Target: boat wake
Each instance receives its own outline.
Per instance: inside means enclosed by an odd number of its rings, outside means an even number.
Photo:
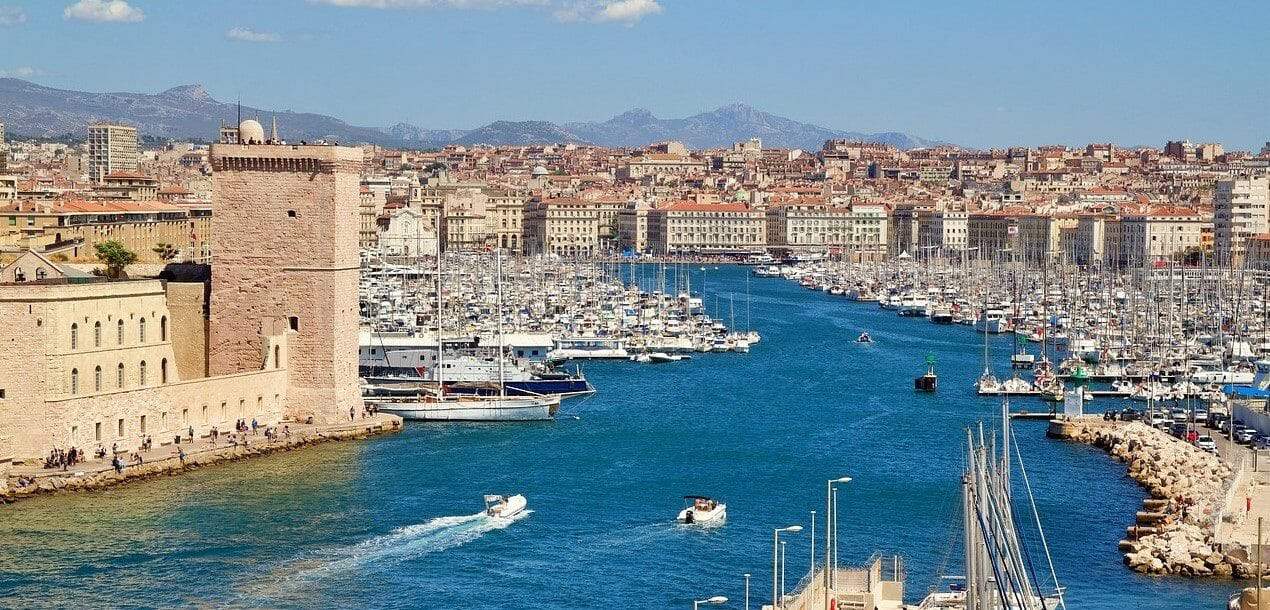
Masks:
[[[526,510],[508,518],[490,517],[482,512],[473,515],[441,517],[422,523],[398,528],[389,533],[372,538],[343,549],[332,551],[322,564],[295,574],[296,579],[318,579],[376,564],[404,561],[466,544],[490,532],[507,528],[513,523],[529,516],[534,511]]]

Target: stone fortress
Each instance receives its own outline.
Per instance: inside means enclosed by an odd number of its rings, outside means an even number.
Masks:
[[[213,427],[229,432],[238,419],[272,426],[282,421],[337,421],[361,406],[357,375],[359,149],[325,145],[291,145],[267,138],[257,120],[242,121],[236,143],[213,144],[212,267],[169,268],[160,279],[106,281],[64,268],[31,251],[0,272],[0,416],[0,476],[12,463],[41,458],[54,448],[134,450],[148,435],[157,445],[171,443],[178,434],[207,435]]]

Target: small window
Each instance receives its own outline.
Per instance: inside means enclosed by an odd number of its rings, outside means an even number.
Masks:
[[[70,347],[73,351],[78,348],[78,326],[75,322],[71,325],[70,336]]]
[[[117,420],[117,437],[123,437],[125,432],[125,420],[121,418]]]
[[[147,381],[147,365],[145,361],[141,361],[139,365],[139,383],[141,386],[145,386]]]
[[[94,372],[94,391],[100,392],[102,389],[102,369],[100,366],[96,366]]]
[[[287,215],[288,213],[288,217],[292,218],[296,218],[297,214],[295,210],[288,210]]]
[[[144,435],[147,431],[147,415],[141,415],[139,419],[140,431]]]
[[[289,326],[292,331],[299,331],[299,318],[296,316],[291,316],[289,319]]]
[[[165,385],[168,381],[168,362],[166,358],[161,360],[161,367],[160,371],[161,375],[161,383]]]
[[[274,368],[280,368],[280,347],[276,345],[274,347]]]
[[[122,319],[118,321],[117,328],[117,345],[124,345],[124,330],[125,324]]]
[[[167,320],[166,316],[160,317],[160,341],[167,341]]]
[[[100,321],[94,323],[94,347],[101,347],[102,335],[102,326]]]
[[[139,321],[139,341],[144,344],[146,341],[146,320],[143,316]]]
[[[0,400],[4,399],[5,397],[5,390],[2,388],[0,388]]]
[[[102,441],[102,425],[100,421],[95,424],[95,441]]]
[[[70,394],[78,394],[79,390],[78,369],[72,369],[70,376]]]

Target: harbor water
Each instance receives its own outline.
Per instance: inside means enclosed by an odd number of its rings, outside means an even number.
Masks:
[[[578,608],[690,608],[692,600],[726,594],[729,608],[743,608],[743,573],[751,573],[751,608],[771,599],[771,528],[809,522],[809,511],[817,510],[816,545],[822,545],[825,480],[846,475],[855,479],[840,490],[839,563],[862,563],[875,551],[903,555],[911,600],[961,570],[960,488],[966,427],[999,417],[1000,400],[974,396],[972,384],[982,370],[982,337],[969,326],[939,326],[774,279],[748,279],[745,267],[693,269],[693,287],[704,285],[707,309],[728,316],[730,300],[738,326],[759,329],[764,339],[747,354],[699,354],[691,361],[654,365],[620,362],[582,363],[598,394],[566,403],[555,423],[493,425],[411,425],[401,434],[355,443],[336,443],[99,492],[41,498],[0,508],[0,607],[199,607]],[[1144,494],[1108,456],[1094,448],[1045,439],[1043,421],[1019,421],[1015,430],[1062,586],[1072,609],[1219,609],[1236,584],[1140,576],[1123,567],[1117,547]],[[676,526],[673,521],[685,494],[707,494],[728,503],[728,523],[712,530]],[[513,521],[493,521],[479,514],[487,493],[525,494],[531,510]],[[790,587],[808,570],[808,528],[786,536]],[[933,396],[914,393],[911,380],[924,372],[927,354],[936,358],[941,389]],[[993,339],[998,375],[1006,375],[1009,337]],[[1040,400],[1026,399],[1015,407],[1047,408]],[[864,330],[874,338],[872,345],[853,341]]]

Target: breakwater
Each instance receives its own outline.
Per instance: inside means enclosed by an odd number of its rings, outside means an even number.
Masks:
[[[1049,427],[1049,435],[1099,447],[1126,465],[1128,475],[1150,493],[1120,544],[1125,563],[1136,572],[1197,577],[1225,577],[1244,578],[1255,576],[1256,566],[1248,561],[1247,553],[1238,548],[1228,552],[1215,539],[1215,529],[1224,512],[1226,493],[1234,478],[1235,472],[1216,456],[1139,422],[1108,421],[1100,419],[1054,420]]]

